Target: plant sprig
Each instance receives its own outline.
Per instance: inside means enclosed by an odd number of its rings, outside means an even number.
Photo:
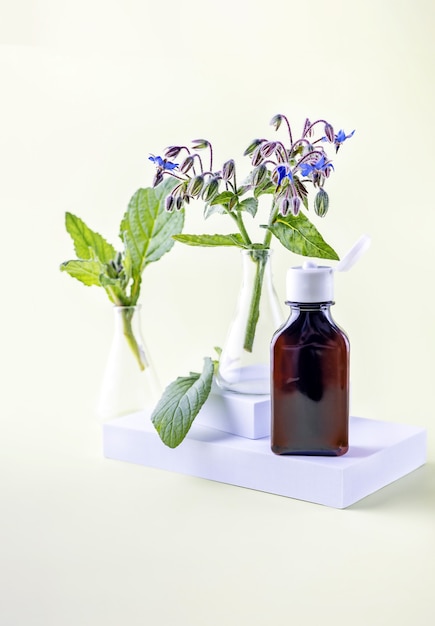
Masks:
[[[176,183],[166,199],[166,209],[171,212],[179,210],[193,200],[202,200],[204,204],[204,215],[206,219],[217,213],[228,215],[234,222],[238,232],[230,239],[216,235],[214,240],[206,236],[185,235],[179,240],[190,245],[200,245],[202,236],[206,246],[236,245],[242,248],[269,248],[274,235],[286,249],[299,255],[338,260],[338,256],[331,246],[324,241],[317,229],[300,209],[309,210],[308,185],[312,185],[316,192],[314,200],[314,212],[320,217],[324,217],[329,209],[329,198],[324,186],[334,167],[324,145],[334,146],[336,153],[345,140],[352,136],[354,131],[347,136],[342,129],[336,133],[330,123],[322,119],[311,122],[306,120],[300,137],[295,140],[290,124],[286,116],[279,114],[272,118],[271,123],[277,131],[283,124],[288,136],[287,146],[281,140],[254,139],[243,154],[251,159],[252,170],[244,183],[238,186],[235,161],[229,158],[218,171],[213,170],[213,148],[211,142],[205,139],[193,140],[192,147],[173,145],[166,149],[163,157],[155,156],[149,158],[157,166],[153,184],[159,184],[166,176],[175,179]],[[245,225],[244,216],[256,217],[259,197],[270,193],[272,199],[268,222],[260,225],[266,231],[261,242],[253,242]],[[205,169],[200,152],[205,150],[209,151],[209,168]],[[169,160],[184,155],[180,164]],[[295,219],[281,219],[288,217],[299,218],[302,223],[298,225]]]
[[[70,212],[66,212],[65,221],[66,229],[73,241],[77,259],[70,260],[61,264],[60,269],[87,286],[98,286],[104,289],[111,302],[116,306],[125,307],[123,314],[124,334],[141,369],[147,366],[132,329],[132,315],[139,298],[143,271],[147,265],[158,260],[171,249],[175,242],[172,236],[181,233],[184,225],[184,211],[171,214],[164,210],[165,198],[174,186],[173,180],[166,180],[158,188],[141,188],[132,196],[121,222],[119,236],[124,245],[123,250],[119,251],[101,235],[87,226],[83,220]]]
[[[87,226],[82,219],[67,211],[65,218],[65,226],[73,241],[77,259],[67,261],[61,264],[60,268],[87,286],[98,286],[103,288],[112,302],[118,306],[135,306],[138,302],[143,271],[147,265],[160,259],[174,244],[172,236],[181,233],[184,225],[184,211],[171,214],[164,210],[164,200],[175,184],[172,180],[166,180],[158,188],[141,188],[132,196],[120,225],[119,237],[124,245],[123,250],[119,251],[101,235]]]
[[[252,169],[247,179],[239,186],[237,179],[236,166],[234,159],[227,160],[218,171],[213,169],[214,151],[211,143],[205,139],[193,140],[192,146],[174,145],[167,148],[163,157],[150,155],[150,160],[157,166],[153,184],[160,185],[165,178],[176,182],[164,201],[168,213],[176,213],[196,199],[204,202],[204,219],[217,214],[226,215],[234,222],[236,232],[228,234],[175,234],[172,238],[186,245],[208,247],[236,247],[250,251],[251,259],[257,266],[243,346],[246,351],[252,351],[259,313],[259,305],[264,272],[264,258],[260,251],[269,250],[273,237],[285,248],[298,255],[326,259],[339,260],[338,254],[323,238],[308,216],[309,206],[309,184],[316,190],[313,206],[316,216],[325,217],[329,207],[329,197],[323,186],[335,168],[324,146],[333,146],[336,153],[341,146],[354,132],[347,135],[342,129],[336,133],[330,123],[322,119],[311,122],[306,118],[300,138],[296,139],[286,115],[274,115],[271,122],[277,132],[282,124],[287,134],[286,144],[279,140],[254,139],[243,154],[251,159]],[[203,373],[178,378],[168,387],[153,414],[152,419],[163,441],[172,448],[179,445],[186,435],[194,419],[210,393],[214,371],[217,367],[208,356],[204,362]],[[259,198],[264,195],[271,195],[271,205],[267,223],[259,225],[264,231],[262,241],[253,242],[245,224],[245,217],[257,218]],[[209,160],[202,158],[200,153],[205,150],[209,152]],[[183,159],[178,163],[171,162],[182,155]]]

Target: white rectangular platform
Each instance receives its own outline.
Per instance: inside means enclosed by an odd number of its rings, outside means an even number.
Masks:
[[[212,390],[206,402],[195,419],[195,424],[216,428],[228,433],[252,439],[264,438],[270,435],[271,423],[271,404],[269,395],[252,395],[236,393],[222,390],[213,384]]]
[[[233,435],[217,429],[194,423],[187,437],[179,447],[171,450],[161,442],[146,412],[140,412],[116,419],[103,425],[103,451],[107,458],[153,467],[298,499],[337,508],[345,508],[423,465],[426,459],[426,431],[422,428],[355,417],[350,417],[350,450],[345,456],[337,457],[278,456],[270,452],[270,438],[250,439]]]

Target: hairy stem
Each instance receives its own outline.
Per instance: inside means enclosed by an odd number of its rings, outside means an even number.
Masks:
[[[244,349],[249,352],[252,352],[256,329],[258,323],[261,294],[262,292],[263,280],[269,252],[268,250],[256,250],[250,252],[251,259],[256,265],[255,275],[249,310],[244,342]]]
[[[279,211],[278,206],[276,202],[274,202],[271,210],[268,223],[268,227],[272,226],[276,219]],[[266,229],[266,232],[264,237],[263,244],[264,248],[270,248],[271,241],[272,237],[272,232],[268,229]]]
[[[121,314],[122,314],[123,326],[123,333],[129,346],[131,349],[141,371],[145,370],[148,364],[147,363],[142,349],[136,338],[133,330],[132,321],[134,314],[137,313],[133,307],[123,307]]]
[[[241,214],[239,210],[236,213],[236,221],[238,225],[241,234],[244,240],[247,245],[251,245],[253,243],[252,242],[247,231]]]

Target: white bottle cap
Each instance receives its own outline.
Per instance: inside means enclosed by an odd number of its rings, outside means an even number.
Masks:
[[[305,262],[303,266],[293,267],[289,268],[287,273],[286,298],[287,302],[311,303],[332,302],[334,297],[334,273],[332,267],[322,266],[317,266],[311,262]]]
[[[303,266],[291,267],[287,273],[286,297],[287,302],[311,303],[332,302],[334,297],[334,271],[344,272],[350,270],[368,249],[372,239],[367,235],[362,235],[341,261],[337,264],[335,268],[327,266],[317,266],[315,262],[308,260],[304,262]]]

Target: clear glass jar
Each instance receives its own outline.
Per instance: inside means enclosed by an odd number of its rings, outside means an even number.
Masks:
[[[108,359],[103,378],[97,410],[98,418],[103,421],[126,414],[154,407],[161,394],[161,387],[143,339],[141,330],[140,305],[134,306],[117,306],[113,307],[114,319],[114,333]]]
[[[271,266],[271,251],[267,249],[241,251],[242,261],[242,282],[236,310],[221,354],[217,377],[217,383],[222,389],[244,394],[270,394],[270,343],[273,335],[284,319],[283,314],[273,284]]]

